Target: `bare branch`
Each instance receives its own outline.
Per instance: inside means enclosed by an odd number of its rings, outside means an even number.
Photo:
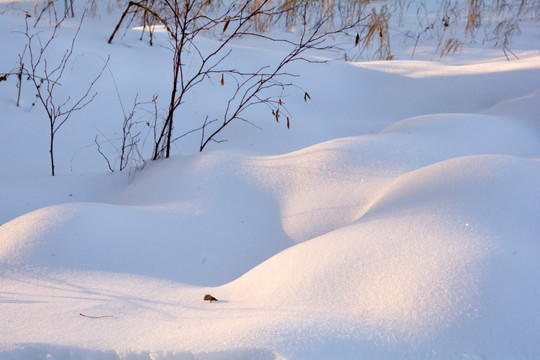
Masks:
[[[308,17],[309,0],[298,0],[285,7],[270,0],[231,2],[209,11],[210,2],[198,0],[163,0],[167,14],[163,15],[151,9],[143,1],[137,2],[130,1],[108,42],[111,41],[126,15],[135,7],[151,14],[155,20],[165,26],[170,37],[170,44],[173,51],[173,66],[172,87],[167,115],[158,129],[154,129],[154,146],[153,159],[170,156],[170,146],[172,142],[196,131],[201,131],[201,152],[209,142],[216,142],[215,136],[235,119],[250,123],[245,114],[246,110],[258,105],[266,105],[272,112],[278,122],[281,114],[286,114],[288,128],[290,115],[280,98],[271,95],[277,88],[282,95],[285,88],[295,85],[288,80],[297,76],[284,70],[289,65],[298,61],[313,63],[327,62],[323,59],[310,58],[307,53],[336,50],[335,45],[327,45],[326,41],[329,37],[344,33],[356,26],[360,20],[333,28],[327,27],[324,23],[334,15],[328,14],[322,16],[314,24]],[[188,92],[217,74],[222,76],[227,75],[233,78],[237,86],[224,106],[223,118],[218,126],[215,119],[210,121],[206,117],[201,127],[173,138],[175,112],[183,103]],[[290,47],[289,52],[275,65],[264,64],[254,71],[247,71],[223,66],[234,50],[229,46],[233,40],[242,37],[249,37],[268,42],[282,43]],[[287,16],[289,22],[292,14],[298,18],[302,27],[295,39],[287,36],[280,37],[260,32],[261,26],[271,19]],[[199,48],[198,39],[206,34],[212,34],[217,31],[222,35],[218,44],[210,50]]]
[[[109,160],[101,150],[100,143],[96,140],[98,139],[98,135],[97,134],[94,140],[94,141],[97,146],[97,150],[102,157],[106,160],[108,167],[111,172],[114,172],[114,168],[111,165]]]
[[[51,175],[55,176],[54,149],[54,144],[55,136],[58,131],[67,121],[73,112],[80,110],[92,102],[98,93],[90,94],[93,87],[102,74],[109,60],[107,60],[99,73],[86,89],[85,93],[78,98],[74,100],[69,96],[63,100],[59,100],[57,95],[56,88],[64,74],[66,68],[74,51],[76,40],[81,29],[85,14],[82,15],[79,24],[73,37],[69,48],[64,52],[61,58],[56,65],[51,68],[47,59],[48,50],[57,36],[57,32],[68,15],[67,10],[63,17],[53,26],[52,33],[45,42],[42,42],[39,32],[34,33],[30,33],[28,22],[28,18],[25,19],[26,24],[24,34],[28,42],[24,48],[28,50],[29,64],[27,68],[23,64],[24,53],[20,58],[21,68],[21,73],[24,73],[32,83],[36,91],[36,99],[40,102],[48,117],[49,123]]]

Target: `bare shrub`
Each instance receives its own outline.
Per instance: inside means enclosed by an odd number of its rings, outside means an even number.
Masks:
[[[82,109],[90,103],[98,93],[91,93],[94,85],[100,77],[105,67],[105,65],[98,74],[79,97],[74,99],[71,96],[60,98],[57,91],[74,50],[75,43],[84,19],[84,13],[81,17],[81,20],[69,47],[55,65],[48,58],[49,50],[53,47],[54,41],[62,24],[67,16],[67,11],[53,26],[51,35],[43,41],[39,32],[31,32],[28,22],[30,16],[25,16],[25,30],[23,34],[26,39],[25,51],[27,52],[27,65],[24,65],[23,60],[24,55],[20,56],[21,72],[32,83],[36,93],[36,100],[32,105],[39,103],[47,115],[49,123],[49,148],[51,167],[51,175],[55,176],[54,147],[54,142],[57,132],[68,120],[74,112]]]
[[[296,61],[316,62],[303,55],[309,51],[321,51],[330,50],[332,46],[326,44],[327,38],[354,28],[357,23],[343,24],[330,31],[326,26],[331,15],[312,23],[308,20],[310,5],[309,0],[298,0],[282,6],[269,0],[233,2],[227,5],[212,7],[208,1],[194,0],[162,0],[168,7],[166,14],[172,14],[172,18],[157,13],[154,17],[168,30],[173,52],[173,60],[172,87],[167,115],[156,133],[153,159],[170,156],[171,142],[181,137],[175,137],[173,133],[176,110],[181,106],[192,89],[201,84],[217,77],[223,86],[227,80],[236,84],[224,106],[222,119],[209,119],[205,117],[197,131],[201,132],[200,152],[211,142],[219,142],[217,135],[234,120],[250,122],[245,116],[247,109],[260,105],[267,107],[278,122],[284,116],[290,127],[290,116],[281,97],[284,89],[294,85],[290,80],[295,76],[286,72],[284,68]],[[285,44],[290,49],[277,64],[262,64],[255,70],[246,70],[224,67],[224,63],[233,50],[228,47],[232,40],[243,37],[255,38],[263,42],[277,42]],[[295,14],[298,18],[293,21],[301,26],[294,37],[279,37],[264,32],[272,19],[286,18],[289,14]],[[199,48],[198,38],[221,32],[220,41],[215,48],[208,50]],[[110,42],[131,7],[143,8],[140,4],[130,2],[111,37]]]

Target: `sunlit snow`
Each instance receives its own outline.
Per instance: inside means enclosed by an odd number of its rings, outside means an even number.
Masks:
[[[140,29],[131,29],[110,45],[106,43],[121,10],[99,16],[87,16],[77,41],[75,61],[63,88],[67,93],[100,69],[110,54],[109,66],[96,85],[97,98],[66,123],[57,134],[57,176],[50,177],[47,120],[37,105],[29,83],[23,82],[22,106],[16,108],[17,82],[13,75],[0,85],[0,359],[525,359],[540,359],[540,60],[537,22],[527,25],[512,51],[520,58],[508,61],[499,48],[464,47],[462,54],[435,61],[426,56],[410,61],[410,46],[395,44],[399,60],[349,63],[339,60],[324,64],[295,63],[291,68],[300,87],[310,92],[311,103],[293,90],[285,99],[292,116],[290,131],[264,108],[252,113],[254,126],[238,121],[221,135],[227,140],[198,153],[198,132],[176,141],[172,158],[110,173],[94,142],[97,134],[111,160],[118,156],[112,145],[121,138],[123,113],[137,97],[148,102],[156,93],[164,111],[170,86],[171,66],[166,33],[156,32],[153,47],[140,40]],[[3,41],[0,73],[13,71],[23,47],[24,14],[2,1],[0,20]],[[177,131],[188,130],[209,112],[219,113],[218,98],[208,97],[203,87],[186,100],[185,120]],[[247,39],[239,39],[230,60],[239,66],[280,59],[280,47],[259,48]],[[58,55],[71,40],[69,33],[58,37]],[[213,47],[220,39],[205,39],[201,46]],[[209,293],[220,301],[210,303],[202,300]]]

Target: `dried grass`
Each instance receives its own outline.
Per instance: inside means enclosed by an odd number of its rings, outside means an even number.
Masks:
[[[352,23],[361,19],[360,25],[357,29],[360,39],[356,47],[352,46],[356,41],[352,40],[349,50],[344,50],[346,59],[358,60],[362,58],[382,60],[394,59],[391,49],[391,43],[397,37],[408,39],[414,47],[412,53],[413,58],[417,45],[427,41],[435,40],[438,45],[433,54],[438,57],[450,56],[457,53],[469,42],[477,42],[500,47],[508,59],[515,56],[510,49],[512,38],[520,32],[519,23],[524,20],[538,21],[540,17],[540,0],[438,0],[439,8],[435,12],[428,10],[428,0],[270,0],[266,6],[284,9],[277,18],[262,14],[253,19],[253,29],[262,33],[281,27],[293,32],[296,25],[306,22],[313,25],[323,23],[327,29],[346,23]],[[202,7],[210,13],[230,5],[230,1],[216,0],[201,0]],[[153,35],[150,28],[155,19],[146,12],[139,11],[134,15],[149,32],[150,42]],[[161,0],[143,0],[148,7],[157,13],[167,12]],[[251,0],[248,5],[253,8],[258,7],[265,0]],[[416,14],[417,24],[406,24],[407,19]],[[417,30],[401,31],[403,25],[413,29],[417,25]]]

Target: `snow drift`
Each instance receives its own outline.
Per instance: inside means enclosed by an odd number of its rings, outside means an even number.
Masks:
[[[444,63],[413,61],[314,64],[291,69],[300,74],[299,85],[309,89],[314,101],[307,109],[302,99],[287,98],[289,108],[299,115],[288,133],[284,128],[231,126],[224,135],[229,141],[201,154],[179,147],[181,155],[151,163],[128,174],[106,174],[94,146],[95,129],[116,136],[118,130],[112,103],[116,98],[109,84],[99,85],[103,96],[87,114],[62,130],[71,136],[59,141],[58,167],[66,169],[53,179],[47,176],[47,149],[40,115],[25,102],[20,110],[13,105],[13,94],[0,85],[0,102],[5,110],[1,126],[0,230],[0,359],[355,359],[540,359],[540,288],[538,255],[540,251],[540,100],[540,60],[534,30],[522,52],[515,50],[523,59],[507,62],[487,51],[483,58],[472,52]],[[132,70],[147,61],[166,60],[167,50],[159,47],[151,54],[129,31],[124,45],[108,47],[95,37],[103,32],[98,26],[80,34],[89,52],[112,53],[110,67],[116,70],[119,91],[130,93],[136,85]],[[167,66],[157,65],[140,75],[146,84],[169,75]],[[238,44],[244,55],[271,56],[280,49],[258,49]],[[199,99],[190,112],[213,104]],[[205,304],[203,295],[212,294],[220,301]],[[156,89],[166,93],[165,85],[157,84]],[[29,144],[22,147],[20,133]],[[3,28],[17,23],[12,18]],[[8,41],[16,43],[10,31]]]

